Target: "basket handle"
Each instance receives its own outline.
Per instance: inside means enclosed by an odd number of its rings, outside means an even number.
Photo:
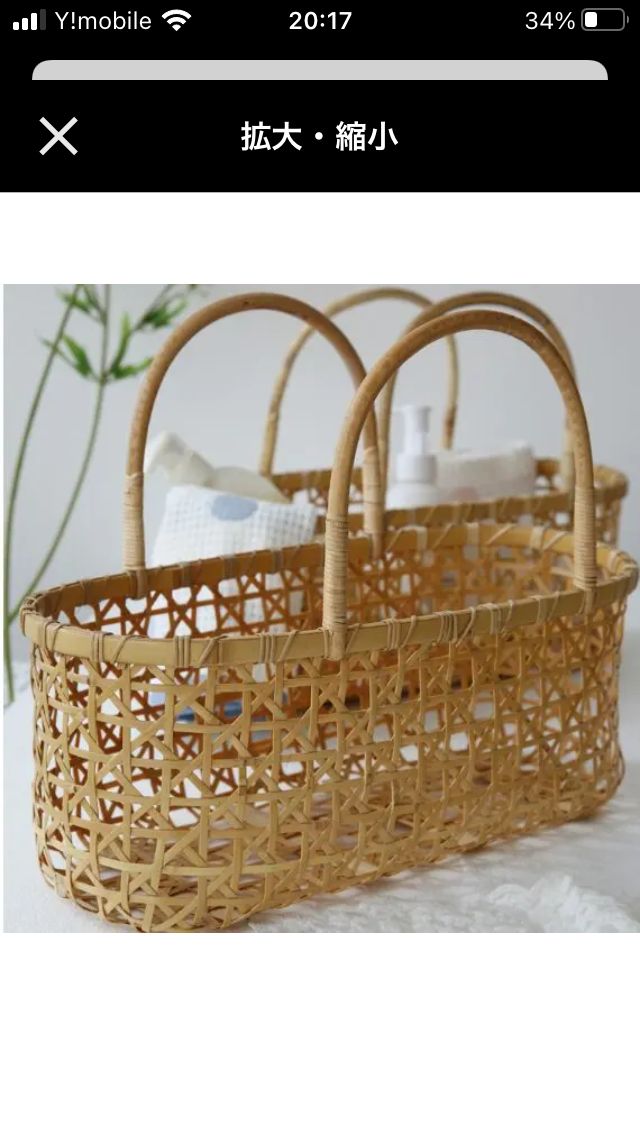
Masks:
[[[357,387],[364,378],[365,369],[357,353],[347,337],[327,316],[300,300],[284,295],[268,293],[248,293],[229,297],[207,305],[187,318],[174,330],[154,359],[139,391],[130,428],[123,506],[124,562],[126,570],[137,570],[146,567],[143,507],[144,485],[143,464],[150,418],[158,391],[170,365],[184,346],[201,330],[227,316],[246,311],[264,310],[281,312],[304,320],[313,328],[321,333],[338,352],[350,372]],[[368,531],[375,532],[380,523],[378,505],[380,494],[375,416],[372,411],[364,425],[365,449],[363,464],[365,521]]]
[[[259,469],[260,473],[268,477],[272,476],[274,458],[279,429],[282,403],[294,365],[307,341],[312,337],[314,329],[310,326],[303,329],[290,346],[274,385],[265,425]],[[334,301],[324,309],[324,314],[332,318],[353,308],[378,300],[398,300],[412,303],[422,309],[429,308],[433,301],[417,291],[402,288],[380,287],[352,293]],[[443,448],[450,448],[451,442],[447,424],[451,416],[455,417],[455,408],[457,404],[459,379],[457,354],[454,340],[450,337],[447,341],[448,355],[448,392],[443,431]],[[386,466],[385,441],[379,437],[381,468]]]
[[[434,303],[427,312],[421,312],[406,329],[406,334],[427,321],[462,308],[487,305],[509,309],[526,316],[535,324],[542,328],[561,354],[575,378],[575,369],[567,343],[554,321],[541,309],[523,298],[507,293],[484,291],[475,291],[451,296]],[[394,375],[382,392],[377,413],[381,468],[383,487],[387,486],[390,449],[390,432],[393,400],[397,375]],[[566,489],[572,491],[574,483],[574,469],[571,433],[567,422],[565,426],[560,467],[561,477]],[[456,381],[454,397],[452,401],[450,384],[448,402],[444,423],[443,448],[448,449],[452,447],[457,415],[459,386]]]
[[[329,491],[326,531],[323,613],[323,626],[332,636],[332,656],[339,659],[344,654],[347,623],[348,520],[348,492],[359,435],[377,397],[402,365],[423,348],[445,336],[469,330],[484,330],[500,332],[518,339],[537,353],[553,376],[563,398],[573,438],[576,473],[574,517],[574,580],[577,587],[591,593],[596,583],[595,520],[592,455],[589,432],[582,401],[570,369],[558,350],[545,335],[531,324],[510,314],[481,309],[468,312],[458,312],[430,320],[397,342],[377,363],[357,390],[350,406],[338,440]],[[384,504],[381,498],[377,505],[382,514]]]

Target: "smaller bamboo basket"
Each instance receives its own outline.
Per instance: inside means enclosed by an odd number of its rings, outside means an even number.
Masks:
[[[356,372],[361,365],[349,343],[323,315],[288,297],[259,294],[214,303],[185,321],[156,358],[141,389],[131,429],[124,510],[125,572],[73,583],[31,597],[21,611],[23,630],[32,643],[31,677],[35,704],[33,812],[39,864],[46,880],[62,895],[110,920],[147,932],[223,929],[261,911],[367,882],[507,838],[591,814],[614,793],[623,772],[618,733],[618,675],[626,598],[638,582],[638,567],[627,555],[596,542],[592,454],[583,405],[567,362],[542,332],[510,314],[479,310],[442,315],[407,334],[360,382],[339,437],[329,492],[325,543],[151,569],[145,567],[142,464],[151,409],[169,365],[190,337],[224,316],[258,307],[302,316],[329,338]],[[565,400],[575,459],[575,535],[538,525],[470,523],[390,528],[382,496],[373,404],[401,365],[435,340],[469,330],[505,333],[538,353]],[[360,433],[364,435],[364,536],[349,535],[349,487]],[[147,633],[158,615],[167,618],[167,638],[154,640]],[[201,612],[213,617],[216,634],[199,632]]]
[[[544,523],[570,532],[573,525],[573,458],[570,431],[566,425],[561,458],[538,458],[536,490],[532,495],[468,502],[458,502],[415,510],[395,510],[388,512],[387,523],[393,528],[410,523],[437,525],[481,520]],[[560,352],[575,377],[575,370],[567,343],[554,321],[542,310],[521,297],[499,292],[472,292],[455,295],[434,303],[420,293],[404,289],[380,288],[352,294],[330,304],[324,313],[332,317],[366,303],[383,300],[401,300],[418,306],[421,310],[406,330],[411,331],[426,321],[465,308],[482,306],[513,311],[524,316],[543,331]],[[289,350],[274,386],[264,432],[260,471],[273,479],[284,494],[292,498],[297,494],[305,495],[324,512],[326,508],[331,469],[273,473],[273,467],[283,402],[296,360],[314,331],[308,326],[299,335]],[[594,479],[597,539],[615,546],[618,540],[622,502],[628,491],[628,481],[623,472],[598,464],[594,470]],[[452,449],[458,413],[460,386],[459,366],[454,337],[447,339],[448,355],[448,375],[446,400],[441,439],[442,449]],[[382,391],[376,411],[383,491],[386,491],[390,458],[390,428],[393,399],[397,375]],[[353,532],[363,531],[362,506],[362,471],[354,467],[350,489],[351,518],[350,523]]]

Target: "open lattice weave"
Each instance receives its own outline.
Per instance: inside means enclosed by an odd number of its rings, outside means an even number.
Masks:
[[[614,792],[622,773],[617,734],[617,678],[625,594],[635,585],[635,567],[624,555],[599,548],[599,581],[592,610],[584,613],[585,595],[570,588],[571,537],[546,531],[475,525],[426,534],[422,529],[398,533],[381,559],[372,561],[367,540],[350,540],[350,641],[343,661],[331,661],[327,634],[320,630],[322,546],[199,563],[81,583],[36,597],[24,614],[25,630],[34,639],[32,677],[35,700],[35,822],[40,869],[57,891],[105,918],[150,931],[226,927],[256,912],[320,892],[329,892],[591,812]],[[170,638],[154,642],[144,639],[152,622]],[[223,638],[200,638],[202,621]]]

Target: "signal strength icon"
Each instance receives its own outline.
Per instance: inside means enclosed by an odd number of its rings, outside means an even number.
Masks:
[[[178,30],[191,18],[191,14],[185,10],[175,9],[171,9],[162,14],[162,18],[171,26],[176,30]]]
[[[19,20],[14,20],[12,24],[13,30],[46,30],[46,10],[43,9],[38,12],[31,12],[29,16],[25,16]]]

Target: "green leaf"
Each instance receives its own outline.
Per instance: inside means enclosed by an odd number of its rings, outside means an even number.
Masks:
[[[43,338],[41,341],[43,345],[53,351],[56,356],[58,357],[68,365],[73,367],[73,363],[61,349],[59,344],[55,345],[52,341]]]
[[[73,293],[61,292],[57,294],[64,302],[82,311],[87,314],[91,315],[92,313],[91,305],[87,299],[82,299],[79,294],[74,295]]]
[[[137,364],[120,365],[111,368],[110,373],[115,380],[119,380],[134,376],[148,369],[154,357],[150,357]]]
[[[85,377],[93,377],[92,367],[89,358],[85,349],[73,339],[69,335],[64,335],[63,340],[71,355],[71,364],[78,373]]]
[[[93,285],[84,284],[83,289],[87,302],[91,308],[101,320],[104,318],[104,312],[98,294]]]
[[[141,322],[142,327],[149,325],[155,329],[160,329],[170,326],[177,316],[183,312],[187,306],[187,299],[181,299],[176,302],[177,298],[173,297],[168,302],[157,308],[148,311]]]
[[[169,309],[164,305],[158,308],[149,310],[143,318],[142,325],[150,325],[154,328],[158,329],[167,326],[169,322]]]
[[[126,343],[131,335],[131,323],[130,318],[127,313],[124,313],[121,322],[121,343]]]
[[[129,345],[132,330],[131,323],[129,316],[125,313],[122,317],[120,332],[120,338],[117,350],[109,369],[109,373],[116,375],[117,370],[121,365]]]
[[[172,307],[168,312],[168,317],[170,323],[172,321],[185,310],[187,306],[187,300],[183,299]]]

